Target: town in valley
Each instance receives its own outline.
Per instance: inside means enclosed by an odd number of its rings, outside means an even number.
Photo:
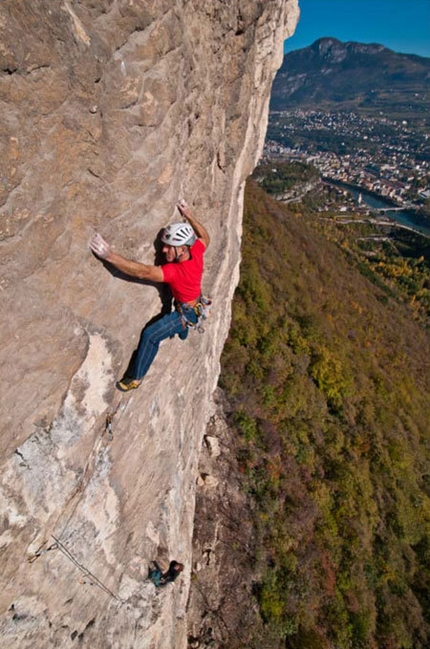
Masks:
[[[269,127],[264,153],[265,159],[299,160],[315,166],[324,179],[354,186],[377,195],[407,209],[419,210],[430,216],[430,128],[422,121],[417,124],[416,120],[396,119],[380,114],[367,116],[354,112],[343,112],[297,109],[296,110],[271,112]]]

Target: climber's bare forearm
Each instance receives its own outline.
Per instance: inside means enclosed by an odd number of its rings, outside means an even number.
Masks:
[[[198,221],[195,218],[192,214],[188,206],[186,207],[180,207],[181,214],[186,218],[194,230],[198,238],[202,240],[206,248],[207,248],[210,242],[210,236],[208,232],[204,226]]]
[[[163,273],[160,267],[147,265],[127,259],[112,251],[108,255],[105,259],[108,263],[112,264],[116,269],[132,277],[149,280],[157,282],[162,282],[164,278]]]

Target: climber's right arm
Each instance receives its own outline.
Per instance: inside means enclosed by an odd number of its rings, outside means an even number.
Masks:
[[[206,249],[209,245],[210,241],[210,237],[208,232],[204,226],[192,215],[189,206],[183,199],[176,205],[181,215],[186,218],[194,230],[198,238],[202,240]]]
[[[161,267],[147,265],[127,259],[112,250],[111,246],[98,233],[93,236],[90,242],[90,248],[97,257],[111,264],[120,271],[132,277],[158,282],[164,282],[164,277]]]

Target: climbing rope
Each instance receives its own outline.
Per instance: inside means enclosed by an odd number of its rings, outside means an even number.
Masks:
[[[122,404],[122,397],[115,407],[107,413],[105,421],[104,431],[93,448],[89,456],[81,477],[69,501],[68,505],[80,494],[71,511],[61,531],[60,536],[63,536],[71,521],[75,513],[80,501],[85,488],[90,478],[90,465],[95,461],[95,457],[99,454],[103,435],[107,432],[108,441],[113,441],[113,432],[112,423]],[[29,563],[33,563],[41,556],[53,550],[60,550],[87,578],[90,584],[96,586],[112,597],[116,600],[122,602],[126,601],[118,596],[74,557],[70,551],[58,537],[51,535],[55,542],[45,548],[48,542],[44,541],[40,547],[32,554],[27,559]],[[121,416],[123,414],[130,400],[127,400],[127,402],[122,408]],[[56,523],[56,526],[62,518],[61,514]],[[68,509],[67,505],[62,514]]]
[[[61,541],[52,534],[52,538],[54,539],[56,547],[80,570],[89,580],[91,584],[96,586],[112,597],[118,601],[123,602],[125,601],[114,593],[100,580],[90,571],[78,561]]]

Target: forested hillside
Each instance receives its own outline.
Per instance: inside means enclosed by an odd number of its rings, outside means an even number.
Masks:
[[[231,406],[230,423],[236,428],[239,441],[238,459],[243,475],[243,485],[253,504],[255,533],[259,550],[255,559],[255,592],[267,630],[267,645],[295,649],[333,648],[424,649],[430,642],[430,464],[429,459],[430,383],[430,337],[424,323],[414,319],[410,306],[363,275],[345,245],[329,240],[297,214],[272,199],[251,181],[247,187],[244,223],[241,278],[234,300],[232,329],[223,353],[221,382]]]

